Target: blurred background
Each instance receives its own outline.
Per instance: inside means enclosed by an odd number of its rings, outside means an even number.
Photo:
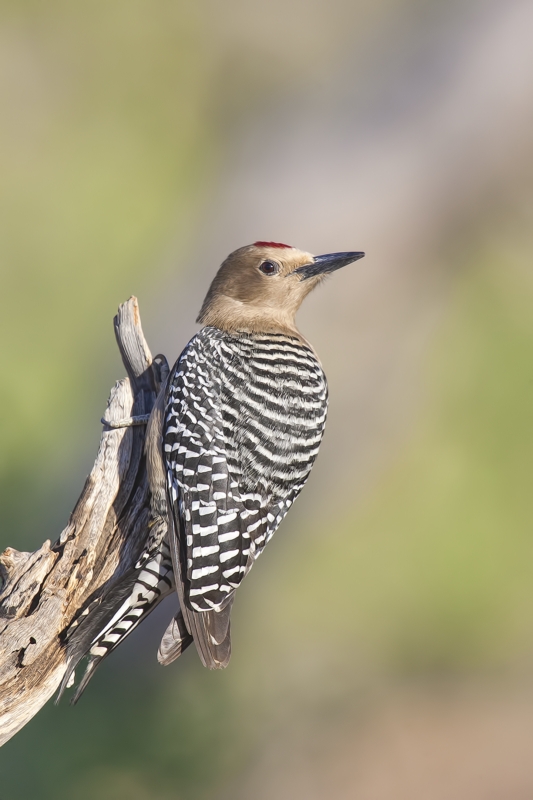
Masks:
[[[111,323],[118,304],[135,293],[151,349],[174,360],[196,329],[195,316],[214,271],[229,251],[257,239],[285,241],[313,253],[362,249],[368,256],[336,275],[307,301],[299,325],[320,354],[331,386],[330,416],[321,455],[303,495],[240,591],[233,615],[233,661],[223,673],[208,673],[191,650],[166,670],[156,663],[157,645],[174,607],[170,599],[102,666],[77,707],[49,705],[0,751],[0,799],[109,800],[510,800],[533,797],[533,61],[531,0],[225,0],[93,0],[83,3],[2,0],[0,7],[0,270],[0,545],[25,550],[59,535],[93,462],[108,391],[122,372]]]

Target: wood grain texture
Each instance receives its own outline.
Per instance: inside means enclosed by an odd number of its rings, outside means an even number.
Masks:
[[[104,425],[96,460],[66,527],[52,546],[48,540],[34,553],[19,552],[9,547],[0,556],[0,573],[3,582],[0,592],[0,744],[4,743],[26,724],[56,691],[68,666],[65,640],[68,629],[84,609],[99,599],[136,560],[147,536],[150,519],[150,495],[144,455],[145,426],[112,429]],[[120,306],[114,321],[116,339],[129,377],[117,382],[111,391],[104,418],[108,422],[150,412],[156,397],[151,354],[143,335],[137,300],[133,297]]]

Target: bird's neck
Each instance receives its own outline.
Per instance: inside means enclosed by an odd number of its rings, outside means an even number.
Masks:
[[[203,325],[215,327],[229,333],[241,332],[258,333],[274,333],[294,336],[305,342],[295,323],[294,313],[282,308],[273,308],[245,303],[220,295],[214,301],[204,312],[199,320]]]

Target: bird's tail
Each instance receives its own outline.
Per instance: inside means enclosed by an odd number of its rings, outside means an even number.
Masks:
[[[165,666],[171,663],[178,658],[187,647],[194,641],[186,626],[180,609],[167,628],[162,638],[157,657],[159,662]]]
[[[140,569],[133,570],[126,574],[118,585],[102,598],[98,605],[90,605],[67,635],[67,651],[69,659],[69,666],[60,687],[56,702],[60,699],[66,687],[72,685],[75,668],[86,655],[89,659],[84,674],[71,700],[73,704],[78,700],[101,661],[113,651],[158,604],[167,595],[174,590],[174,581],[171,557],[167,543],[164,539],[154,554],[145,561]],[[188,645],[184,643],[182,650]]]

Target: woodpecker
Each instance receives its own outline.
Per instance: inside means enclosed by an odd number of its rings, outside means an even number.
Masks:
[[[187,345],[163,383],[147,427],[146,452],[154,518],[156,522],[140,559],[125,584],[97,611],[83,636],[79,637],[73,666],[88,652],[90,664],[77,692],[76,700],[102,658],[115,648],[168,591],[177,590],[180,608],[163,637],[158,655],[160,663],[171,663],[193,640],[203,665],[212,669],[227,667],[231,655],[230,614],[237,588],[273,535],[304,486],[319,451],[327,415],[328,395],[326,378],[316,353],[296,327],[295,315],[307,294],[332,272],[365,256],[363,252],[343,252],[317,256],[281,243],[259,241],[234,251],[223,263],[210,286],[197,320],[203,326]]]

